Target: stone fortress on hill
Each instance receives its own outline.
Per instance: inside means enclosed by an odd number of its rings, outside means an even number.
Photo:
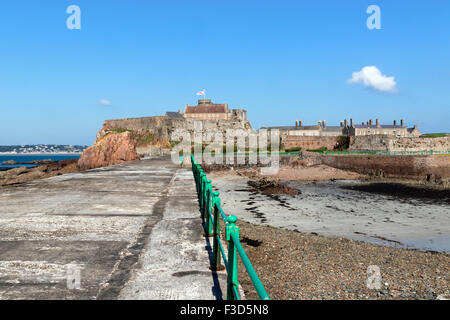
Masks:
[[[297,120],[294,126],[264,127],[260,129],[279,129],[281,148],[286,150],[294,148],[305,150],[315,149],[324,147],[330,150],[347,147],[351,150],[372,151],[397,151],[450,150],[450,142],[448,137],[432,139],[420,138],[421,133],[416,125],[408,128],[402,119],[398,124],[395,119],[392,124],[381,124],[379,119],[371,120],[357,124],[351,119],[345,119],[337,126],[328,126],[325,120],[320,121],[315,125],[304,125],[301,120]],[[211,99],[199,99],[196,106],[185,105],[184,113],[181,109],[176,112],[168,111],[164,116],[159,116],[110,120],[106,120],[102,128],[97,135],[97,141],[110,132],[130,131],[136,136],[138,141],[137,146],[138,154],[142,155],[164,153],[169,153],[171,148],[177,143],[170,141],[171,133],[176,129],[182,129],[193,132],[195,121],[201,121],[203,131],[214,130],[240,129],[253,130],[247,116],[247,111],[243,109],[230,109],[227,104],[222,104],[213,103]]]

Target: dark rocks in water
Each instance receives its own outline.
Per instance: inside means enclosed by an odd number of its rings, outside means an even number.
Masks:
[[[55,162],[55,161],[50,159],[46,159],[44,160],[37,160],[25,162],[17,162],[13,160],[10,160],[2,162],[1,165],[37,165],[50,164]]]
[[[26,173],[29,170],[25,167],[18,167],[14,168],[10,168],[9,170],[3,171],[2,171],[0,175],[0,179],[9,179],[16,176]]]
[[[6,185],[26,182],[39,179],[46,178],[62,174],[76,172],[80,171],[77,165],[77,159],[66,159],[68,160],[55,161],[51,161],[50,163],[37,166],[31,168],[23,167],[10,168],[9,170],[4,171],[0,171],[0,185]]]
[[[300,192],[294,188],[279,182],[271,180],[267,180],[266,178],[263,178],[259,180],[250,180],[247,182],[250,186],[259,191],[263,194],[281,194],[296,195],[300,194]]]
[[[45,159],[43,160],[36,160],[28,162],[18,163],[19,164],[28,164],[32,165],[33,164],[40,165],[47,164],[51,164],[55,162],[56,162],[56,161],[49,159]]]
[[[0,164],[2,165],[13,165],[17,164],[16,161],[12,160],[7,160],[9,161],[5,161]]]

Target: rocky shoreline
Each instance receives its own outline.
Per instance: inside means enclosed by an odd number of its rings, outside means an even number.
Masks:
[[[26,162],[6,161],[1,165],[25,165],[34,167],[24,167],[5,168],[0,171],[0,186],[27,182],[39,179],[47,178],[62,174],[78,172],[91,169],[109,166],[137,160],[139,160],[136,150],[137,138],[129,131],[123,132],[105,132],[99,136],[94,145],[84,150],[79,159],[73,159],[57,161],[53,161],[49,159]]]
[[[4,171],[0,171],[0,186],[29,182],[30,181],[47,178],[63,174],[78,172],[81,171],[77,163],[78,159],[70,159],[66,160],[57,161],[47,160],[40,160],[23,163],[13,163],[16,164],[25,164],[29,165],[32,164],[37,166],[28,168],[24,166],[12,168]]]
[[[365,300],[380,299],[385,300],[450,299],[450,257],[447,253],[424,252],[416,250],[389,247],[337,237],[333,238],[260,225],[239,221],[240,238],[245,250],[270,297],[275,300],[326,299],[346,300],[350,299]],[[247,299],[259,299],[242,262],[239,260],[239,281],[243,288]],[[381,275],[380,288],[369,289],[367,285],[369,266],[378,266]]]

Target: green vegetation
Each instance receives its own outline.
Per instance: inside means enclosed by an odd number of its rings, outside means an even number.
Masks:
[[[143,146],[151,144],[154,140],[153,134],[149,133],[145,135],[140,135],[137,139],[137,145],[139,146]]]
[[[327,151],[329,150],[325,147],[321,147],[317,149],[312,149],[306,151],[313,152],[322,152]]]
[[[445,137],[449,135],[448,133],[430,133],[428,134],[424,134],[420,136],[423,138],[434,138]]]
[[[295,147],[287,149],[283,150],[286,152],[298,152],[302,150],[302,148],[300,147]]]
[[[104,131],[107,133],[118,133],[129,132],[133,132],[133,130],[121,128],[116,128],[118,129],[111,129],[113,130],[107,129]]]

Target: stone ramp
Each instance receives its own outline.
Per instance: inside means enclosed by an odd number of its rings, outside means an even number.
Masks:
[[[218,276],[209,270],[209,252],[205,248],[209,241],[203,237],[193,177],[189,169],[182,169],[171,163],[170,158],[164,157],[60,176],[19,185],[0,187],[0,299],[221,299],[221,290],[218,278],[225,279],[224,273]]]

